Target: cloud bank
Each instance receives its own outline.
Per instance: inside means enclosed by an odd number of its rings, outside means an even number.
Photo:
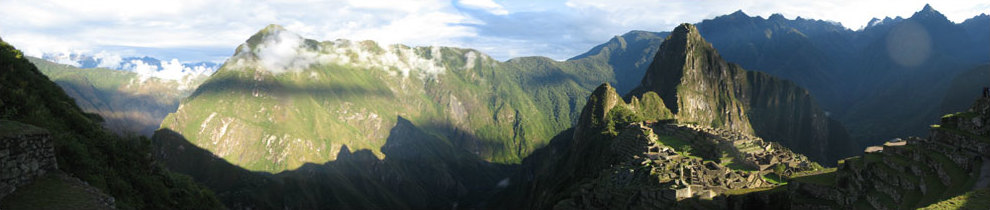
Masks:
[[[560,60],[575,56],[612,37],[633,30],[666,31],[683,22],[691,23],[740,10],[752,15],[768,16],[778,12],[789,18],[801,17],[837,21],[854,30],[863,27],[872,17],[909,16],[928,3],[952,20],[957,22],[990,10],[990,2],[983,0],[960,0],[927,2],[919,0],[893,2],[876,0],[854,1],[825,0],[821,1],[765,1],[621,0],[608,1],[586,0],[551,0],[547,1],[503,0],[302,0],[280,1],[248,0],[183,0],[161,1],[95,0],[89,1],[33,0],[0,0],[5,12],[0,15],[0,36],[23,50],[26,54],[36,56],[50,52],[70,52],[77,50],[96,52],[106,51],[125,57],[152,54],[161,57],[220,62],[233,53],[235,47],[256,31],[269,24],[279,24],[305,37],[321,40],[349,39],[354,40],[375,40],[382,43],[418,46],[437,45],[479,49],[500,60],[518,56],[541,55]]]

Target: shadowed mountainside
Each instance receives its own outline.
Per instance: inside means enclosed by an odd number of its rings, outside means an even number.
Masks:
[[[474,155],[443,141],[438,137],[424,132],[400,116],[381,150],[386,157],[380,160],[369,150],[350,151],[346,145],[338,152],[336,160],[320,164],[307,163],[299,168],[275,174],[251,171],[238,167],[187,141],[178,133],[165,129],[157,131],[153,138],[157,157],[173,170],[185,173],[217,192],[218,197],[230,208],[293,209],[342,208],[349,209],[443,209],[469,205],[484,197],[512,170],[511,166],[488,163]]]

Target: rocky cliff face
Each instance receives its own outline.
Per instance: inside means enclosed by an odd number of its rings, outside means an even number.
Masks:
[[[815,160],[828,163],[843,157],[852,150],[852,144],[839,124],[829,119],[808,92],[791,82],[773,77],[763,73],[747,71],[737,65],[724,61],[713,47],[705,41],[693,25],[685,24],[675,29],[661,47],[640,86],[630,92],[629,96],[636,96],[648,91],[656,91],[665,103],[665,106],[673,112],[679,122],[726,129],[759,136],[769,140],[778,142],[810,157]]]

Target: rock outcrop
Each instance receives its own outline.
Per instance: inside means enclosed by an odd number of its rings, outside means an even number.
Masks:
[[[735,64],[726,62],[711,45],[702,38],[694,25],[683,24],[674,30],[658,51],[640,86],[633,90],[627,97],[641,95],[651,90],[659,94],[668,109],[673,112],[678,122],[724,129],[758,136],[768,140],[780,143],[819,162],[830,164],[854,151],[851,141],[841,125],[828,117],[806,90],[787,80],[779,79],[763,73],[745,70]]]

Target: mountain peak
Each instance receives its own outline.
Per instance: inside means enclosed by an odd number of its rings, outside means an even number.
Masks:
[[[688,37],[692,35],[699,35],[699,33],[696,27],[692,24],[687,23],[683,23],[677,27],[672,31],[671,35],[674,36],[674,35]]]
[[[255,34],[264,34],[281,33],[279,32],[287,31],[283,26],[276,24],[270,24],[268,25],[257,33]]]
[[[936,11],[930,6],[931,5],[926,3],[922,10],[920,11],[923,12],[938,12]]]
[[[269,24],[264,28],[260,30],[250,37],[247,41],[248,46],[253,48],[265,41],[267,37],[278,36],[284,33],[289,31],[282,26],[277,24]]]
[[[942,14],[936,10],[932,8],[929,4],[926,4],[923,8],[923,9],[915,13],[910,17],[913,19],[919,19],[917,18],[927,19],[934,18],[948,21],[948,19]]]
[[[736,17],[750,17],[740,9],[741,10],[738,10],[730,14],[729,16]]]
[[[782,14],[778,13],[773,13],[768,19],[768,20],[775,21],[783,21],[787,20]],[[799,18],[800,20],[800,16],[796,18]]]
[[[692,24],[684,23],[677,27],[672,31],[668,41],[674,41],[671,46],[667,47],[667,50],[682,51],[680,50],[687,51],[696,48],[689,45],[698,44],[708,44],[702,37],[696,26]],[[661,51],[666,47],[661,46]]]

